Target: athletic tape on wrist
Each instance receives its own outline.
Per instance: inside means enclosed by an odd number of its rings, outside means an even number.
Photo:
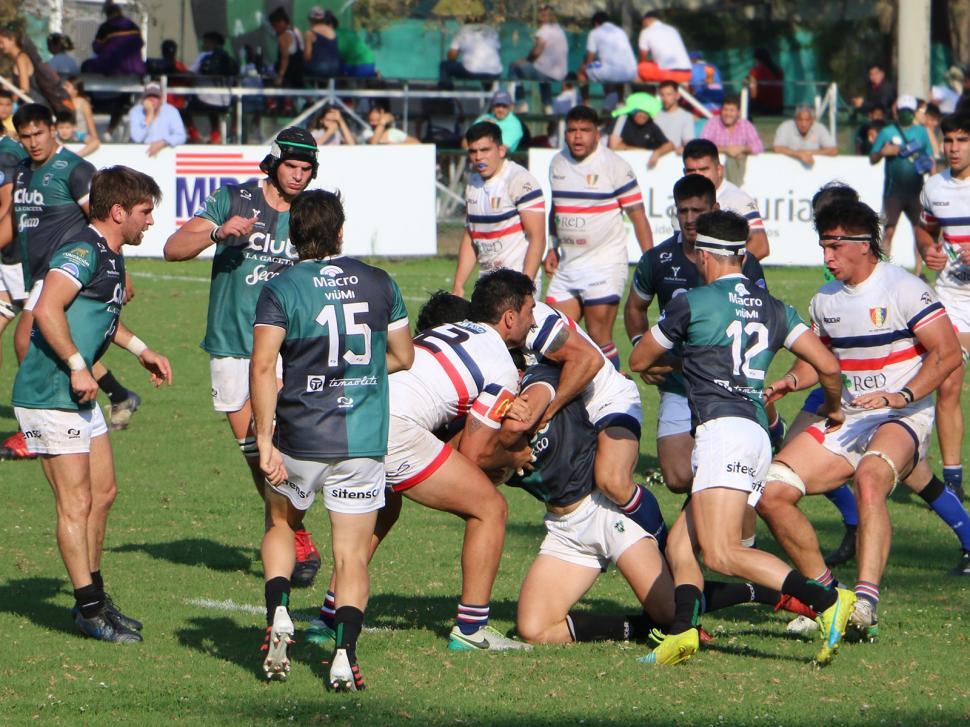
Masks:
[[[87,366],[82,356],[79,352],[76,351],[67,358],[67,365],[71,371],[78,371],[85,370]]]
[[[126,347],[127,350],[137,357],[140,357],[148,347],[143,341],[136,336],[132,335]]]

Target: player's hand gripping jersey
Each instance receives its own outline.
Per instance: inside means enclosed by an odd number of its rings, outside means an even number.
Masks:
[[[555,156],[550,164],[550,181],[552,193],[554,223],[559,245],[560,265],[565,269],[573,269],[579,266],[598,266],[627,261],[627,233],[623,218],[623,209],[642,203],[642,195],[634,172],[627,162],[614,152],[600,145],[597,150],[578,163],[566,148]]]
[[[522,272],[529,243],[524,232],[519,213],[528,212],[545,213],[545,203],[541,188],[537,180],[522,166],[507,159],[497,174],[485,181],[478,173],[473,173],[465,190],[466,208],[466,226],[477,254],[480,275],[501,268],[508,268]]]

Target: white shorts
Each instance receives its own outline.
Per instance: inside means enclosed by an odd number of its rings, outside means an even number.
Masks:
[[[7,292],[13,302],[26,300],[27,296],[24,286],[23,269],[20,263],[6,265],[0,265],[0,292]]]
[[[601,83],[627,83],[637,80],[637,72],[635,68],[631,69],[606,63],[600,60],[594,60],[586,65],[586,72],[589,80]]]
[[[657,439],[691,432],[691,415],[688,398],[679,393],[660,391],[657,431]]]
[[[550,282],[546,295],[546,302],[557,303],[565,302],[574,298],[579,298],[583,305],[618,304],[624,296],[629,269],[626,262],[599,266],[580,266],[570,267],[567,262],[558,267]]]
[[[36,305],[39,299],[43,286],[43,280],[38,280],[33,283],[23,307],[23,311],[31,312]]]
[[[617,426],[630,430],[639,439],[642,426],[642,405],[636,383],[618,372],[609,363],[605,363],[587,390],[591,392],[584,396],[584,404],[591,422],[598,432],[608,427]]]
[[[385,460],[386,485],[396,492],[402,492],[424,481],[442,466],[452,452],[451,447],[437,438],[434,434],[410,421],[392,415],[389,422],[388,443],[388,451]]]
[[[955,295],[949,288],[937,288],[936,291],[946,310],[947,314],[955,328],[961,333],[970,333],[970,297]]]
[[[654,537],[620,511],[618,507],[596,489],[592,494],[586,497],[578,508],[567,515],[559,516],[547,513],[544,518],[547,534],[540,546],[540,554],[550,556],[569,563],[605,571],[611,561],[615,563],[629,547],[644,538]]]
[[[98,405],[86,410],[36,409],[15,406],[14,410],[20,429],[24,434],[28,450],[33,454],[54,455],[89,453],[91,440],[108,433],[108,429],[101,409]]]
[[[210,356],[211,393],[214,410],[220,412],[233,412],[238,411],[244,407],[249,398],[249,376],[250,362],[249,358]],[[277,379],[282,379],[282,359],[277,357]]]
[[[890,422],[897,422],[909,433],[914,445],[914,456],[913,465],[926,456],[935,419],[935,411],[931,397],[928,397],[905,409],[846,410],[844,423],[839,429],[828,434],[824,433],[824,422],[818,422],[805,430],[828,450],[846,459],[855,470],[863,454],[867,451],[869,443],[879,427]],[[901,467],[899,475],[904,476],[905,472]]]
[[[772,459],[771,446],[767,432],[756,422],[742,417],[721,417],[697,426],[691,464],[694,474],[691,492],[696,493],[705,489],[721,487],[739,490],[749,494],[748,505],[754,508],[763,493],[767,472]]]
[[[308,460],[294,458],[283,453],[282,458],[288,477],[280,486],[267,485],[287,498],[297,510],[305,511],[311,506],[318,491],[323,491],[325,505],[329,511],[350,514],[362,514],[379,510],[384,504],[384,467],[382,458],[359,458]]]

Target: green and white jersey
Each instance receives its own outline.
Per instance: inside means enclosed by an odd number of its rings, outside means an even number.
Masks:
[[[87,226],[89,220],[80,206],[87,203],[92,179],[96,171],[93,165],[64,147],[60,147],[44,164],[34,169],[29,158],[23,159],[18,166],[14,178],[13,211],[19,251],[24,269],[24,281],[26,290],[46,274],[51,257],[63,242],[72,239]]]
[[[774,298],[740,273],[722,277],[710,284],[695,288],[671,299],[651,332],[656,341],[669,350],[680,344],[683,350],[683,369],[692,416],[692,428],[721,417],[740,417],[755,421],[767,430],[768,423],[764,408],[763,391],[767,369],[777,350],[790,347],[808,329],[794,308]]]
[[[301,459],[380,457],[386,455],[389,417],[388,375],[386,366],[387,332],[408,326],[407,312],[399,288],[385,271],[349,257],[337,257],[303,261],[266,283],[261,292],[255,316],[255,326],[275,326],[287,331],[282,345],[283,385],[278,397],[274,441],[282,453]]]
[[[25,159],[27,155],[21,144],[5,135],[0,137],[0,187],[13,183],[16,174],[16,170],[21,160]],[[0,250],[0,264],[9,265],[21,262],[19,247],[15,241]]]
[[[114,336],[124,299],[125,283],[124,257],[110,249],[104,238],[91,226],[85,228],[55,252],[50,261],[50,274],[67,276],[78,288],[78,294],[65,311],[72,340],[89,368],[104,355]],[[16,375],[13,392],[13,403],[20,407],[40,409],[90,409],[97,405],[95,401],[79,405],[70,385],[70,369],[50,347],[35,323],[32,331],[28,352]]]
[[[206,333],[200,346],[211,355],[247,358],[251,356],[253,323],[258,299],[264,284],[292,266],[299,258],[289,239],[289,211],[277,212],[265,199],[261,181],[252,181],[244,184],[223,186],[207,198],[196,214],[218,226],[237,215],[247,218],[257,217],[250,235],[228,238],[217,244],[213,261]]]

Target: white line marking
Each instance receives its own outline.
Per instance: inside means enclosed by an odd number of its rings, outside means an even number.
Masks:
[[[212,610],[231,612],[239,612],[254,615],[265,615],[265,607],[250,604],[238,603],[230,599],[220,600],[205,598],[194,598],[185,600],[186,604]],[[293,621],[308,623],[317,617],[318,612],[314,610],[310,612],[302,611],[290,611],[290,616]],[[390,627],[364,627],[365,632],[374,632],[391,631]]]

